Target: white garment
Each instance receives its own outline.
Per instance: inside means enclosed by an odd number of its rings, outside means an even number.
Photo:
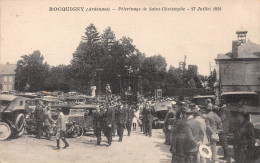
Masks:
[[[134,117],[132,122],[135,123],[137,123],[137,121],[139,118],[140,110],[139,110],[135,112],[134,113]]]

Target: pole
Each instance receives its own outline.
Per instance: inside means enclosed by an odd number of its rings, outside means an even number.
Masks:
[[[100,74],[100,70],[99,72],[99,91],[98,100],[100,100],[101,92],[101,85]]]

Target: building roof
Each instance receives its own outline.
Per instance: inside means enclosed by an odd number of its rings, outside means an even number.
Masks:
[[[6,74],[11,75],[15,75],[15,70],[17,66],[16,64],[0,64],[0,75],[5,75],[3,74],[8,75]]]
[[[239,46],[238,47],[238,57],[235,59],[254,59],[259,58],[260,60],[260,45],[257,44],[250,41],[245,42],[247,43],[242,44]],[[232,51],[225,54],[218,54],[218,55],[216,60],[228,60],[232,59],[232,52]]]

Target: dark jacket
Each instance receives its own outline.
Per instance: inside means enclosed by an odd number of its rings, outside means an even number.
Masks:
[[[153,112],[151,107],[147,107],[143,110],[144,114],[143,112],[144,116],[144,118],[146,122],[148,122],[152,123],[153,121]]]
[[[186,136],[185,132],[186,122],[185,124],[186,120],[181,118],[179,119],[178,119],[174,122],[173,129],[172,129],[170,137],[171,151],[174,155],[178,155],[183,156],[185,155],[184,151],[184,146],[186,142]]]
[[[187,140],[185,150],[186,153],[195,152],[199,151],[198,150],[198,142],[204,138],[204,133],[202,128],[199,122],[193,118],[191,118],[186,121],[185,131],[186,137],[187,135]]]
[[[35,118],[37,122],[44,122],[45,120],[45,114],[42,106],[37,105],[35,111]]]
[[[103,125],[104,113],[100,112],[95,112],[93,118],[93,124],[95,128],[101,128]]]
[[[109,107],[105,114],[105,121],[106,125],[113,124],[115,120],[115,112],[114,108],[110,107]]]
[[[134,109],[130,108],[128,108],[126,109],[127,115],[127,121],[132,121],[135,115],[134,114]]]
[[[120,109],[122,108],[117,108],[115,111],[115,115],[116,123],[120,123],[121,124],[126,123],[127,119],[127,115],[126,110],[125,108]]]
[[[242,148],[250,147],[254,147],[255,145],[255,136],[254,127],[252,123],[248,121],[241,125],[234,130],[234,146]]]
[[[226,108],[224,108],[220,113],[221,118],[222,122],[222,133],[228,133],[230,132],[231,122],[230,123],[231,119],[231,115],[230,111]]]

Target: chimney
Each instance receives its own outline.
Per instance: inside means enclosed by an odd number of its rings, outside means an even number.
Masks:
[[[232,41],[232,58],[234,59],[238,57],[238,49],[239,41]]]

